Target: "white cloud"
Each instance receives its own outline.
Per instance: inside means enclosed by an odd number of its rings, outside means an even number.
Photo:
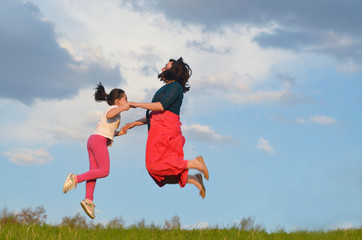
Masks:
[[[340,73],[361,73],[362,71],[362,67],[361,65],[356,63],[351,60],[349,61],[344,61],[337,66],[336,70]]]
[[[299,118],[299,117],[295,119],[295,122],[299,124],[309,124],[314,123],[322,125],[335,125],[337,122],[337,120],[331,117],[320,115],[313,115],[315,116],[311,116],[307,119]]]
[[[145,97],[146,91],[159,88],[161,84],[157,79],[157,74],[169,58],[175,58],[182,56],[194,71],[190,83],[191,89],[226,89],[224,97],[236,91],[244,91],[250,87],[262,84],[267,80],[271,70],[277,65],[286,62],[295,57],[286,51],[262,49],[252,40],[255,36],[266,29],[261,29],[247,25],[234,25],[218,30],[205,32],[201,26],[181,23],[173,19],[168,19],[164,14],[153,12],[138,12],[125,4],[115,1],[80,1],[76,4],[72,1],[65,0],[56,2],[37,1],[45,15],[57,23],[57,31],[61,33],[60,44],[78,59],[91,59],[101,57],[113,65],[120,65],[120,70],[126,82],[123,86],[131,100],[137,101]],[[290,96],[290,92],[284,92],[283,96],[279,97],[284,99]],[[52,5],[50,9],[58,9],[58,13],[50,12],[48,5]],[[253,94],[249,94],[250,101],[257,101]],[[249,101],[244,99],[235,98],[235,101]],[[128,26],[132,22],[132,29]],[[266,97],[266,101],[272,97]]]
[[[79,89],[85,88],[89,88],[100,79],[103,81],[117,83],[122,81],[118,64],[111,67],[100,57],[96,58],[100,61],[94,61],[94,57],[89,56],[83,61],[77,61],[72,57],[71,48],[67,48],[69,52],[59,45],[58,35],[55,33],[54,26],[56,25],[49,21],[42,21],[39,17],[41,14],[35,5],[29,3],[23,4],[18,0],[4,0],[5,2],[0,9],[0,22],[8,22],[7,26],[0,25],[0,35],[5,37],[0,38],[1,53],[0,56],[0,76],[2,88],[0,88],[0,98],[10,98],[28,105],[33,104],[36,98],[43,99],[59,99],[72,97],[78,93]],[[8,89],[18,89],[15,91],[8,91]]]
[[[347,222],[343,223],[330,227],[334,230],[344,230],[349,229],[358,228],[358,226],[356,226],[352,223]]]
[[[13,163],[20,165],[32,165],[37,164],[41,165],[48,162],[52,161],[54,158],[46,149],[42,148],[35,149],[21,148],[12,148],[8,151],[6,151],[2,152],[2,155],[9,157],[9,160]]]
[[[93,101],[93,91],[81,91],[77,97],[61,100],[52,100],[44,101],[36,100],[32,106],[24,107],[23,105],[22,117],[12,117],[12,121],[0,125],[0,130],[4,135],[8,136],[7,139],[0,140],[1,144],[21,146],[34,146],[45,145],[50,146],[57,142],[66,141],[73,141],[85,143],[88,136],[94,129],[99,119],[96,115],[100,114],[108,106],[106,103],[98,104]],[[13,102],[13,109],[18,109],[18,106]]]
[[[270,145],[269,141],[265,140],[264,138],[260,137],[257,144],[257,148],[271,154],[273,154],[276,152],[272,149],[274,148]]]
[[[331,117],[325,116],[318,115],[310,117],[310,120],[314,123],[320,124],[323,125],[332,125],[336,123],[337,121]]]
[[[181,23],[156,12],[139,12],[117,1],[100,1],[92,0],[75,2],[70,0],[58,1],[33,1],[39,8],[43,17],[54,24],[58,44],[75,59],[100,63],[111,66],[119,66],[124,80],[118,85],[127,92],[129,101],[149,101],[152,95],[162,84],[156,77],[161,68],[169,58],[182,56],[194,71],[190,84],[192,89],[215,89],[224,91],[213,91],[207,97],[229,97],[237,103],[251,102],[276,101],[290,102],[296,97],[288,88],[277,91],[258,91],[254,93],[249,92],[249,88],[256,89],[267,80],[271,70],[278,64],[284,63],[294,57],[285,51],[278,51],[260,48],[253,40],[256,35],[267,30],[249,26],[235,25],[212,31],[204,32],[201,26]],[[95,105],[92,99],[93,91],[89,88],[85,90],[80,90],[75,97],[61,100],[37,101],[22,112],[24,121],[16,119],[0,125],[0,131],[8,136],[7,141],[28,146],[43,144],[50,145],[60,141],[74,141],[85,143],[86,139],[93,130],[100,114],[105,108],[103,104]],[[208,126],[192,125],[182,127],[185,134],[196,140],[220,143],[233,141],[230,137],[220,135]],[[133,115],[126,112],[126,116]]]
[[[231,137],[225,136],[220,135],[213,131],[210,126],[203,125],[197,124],[192,124],[190,125],[183,125],[182,127],[182,131],[184,135],[191,139],[208,142],[223,143],[227,143],[232,141]]]
[[[210,227],[209,223],[207,222],[199,222],[193,225],[183,225],[182,224],[181,229],[189,230],[200,229],[206,229]]]
[[[291,104],[297,102],[299,98],[297,94],[294,93],[288,88],[284,89],[278,90],[257,90],[257,91],[253,93],[249,92],[245,92],[237,94],[233,94],[226,96],[230,99],[236,103],[241,104],[250,103],[257,104],[255,103],[272,102],[279,102],[285,104]]]
[[[295,122],[299,124],[304,124],[308,122],[304,119],[302,118],[301,117],[300,119],[299,117],[295,119]]]
[[[243,92],[249,89],[249,87],[247,83],[246,84],[248,76],[240,76],[238,73],[234,72],[223,72],[218,75],[208,75],[200,77],[199,78],[192,81],[192,85],[193,89],[195,88],[199,91],[207,91],[208,94],[210,91],[210,89],[214,89],[218,91],[222,90],[225,91],[236,91]]]
[[[103,112],[109,107],[107,103],[103,102],[99,103],[95,102],[93,97],[94,91],[90,89],[79,92],[78,96],[68,99],[43,101],[38,100],[31,106],[26,106],[19,103],[9,102],[5,102],[8,104],[0,104],[0,109],[10,108],[18,110],[9,112],[11,121],[0,124],[0,131],[6,138],[0,139],[0,144],[4,146],[23,146],[27,147],[42,146],[52,146],[57,143],[62,142],[74,142],[82,144],[86,144],[87,139],[93,132]],[[144,111],[141,109],[132,109],[121,114],[121,126],[128,122],[138,119],[144,116]],[[108,93],[112,88],[106,85],[104,86]]]

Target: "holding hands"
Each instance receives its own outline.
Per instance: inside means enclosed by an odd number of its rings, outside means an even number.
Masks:
[[[121,128],[120,132],[123,132],[123,134],[126,134],[128,130],[136,126],[136,122],[130,122],[132,123],[127,123],[126,125]]]
[[[138,126],[143,125],[147,123],[146,118],[143,118],[136,121],[129,123],[128,123],[121,128],[120,130],[115,133],[116,136],[120,136],[126,134],[128,130],[136,126]],[[131,102],[127,102],[121,107],[126,110],[123,111],[128,111],[130,107],[131,108],[136,108],[141,106],[141,103]]]
[[[128,111],[131,107],[130,103],[128,101],[126,104],[125,102],[122,106],[124,109],[124,111]]]
[[[127,102],[127,107],[128,107],[126,111],[130,108],[137,108],[139,107],[153,111],[162,111],[164,110],[163,107],[160,102],[150,103],[143,103],[131,102]],[[130,123],[128,123],[122,127],[120,131],[117,132],[118,136],[126,134],[128,130],[136,126],[139,126],[147,124],[147,120],[145,117],[143,118]]]
[[[139,104],[135,102],[128,102],[130,105],[130,107],[135,108],[139,107]]]

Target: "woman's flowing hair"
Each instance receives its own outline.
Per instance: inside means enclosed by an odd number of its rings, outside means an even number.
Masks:
[[[114,105],[115,100],[118,99],[122,98],[125,93],[122,89],[114,88],[108,95],[106,92],[103,85],[100,82],[95,89],[96,91],[94,95],[94,97],[95,101],[99,102],[103,101],[107,101],[107,102],[110,106],[113,105]]]
[[[173,62],[172,66],[170,69],[166,70],[158,75],[158,78],[163,81],[170,81],[175,80],[180,83],[183,89],[184,93],[185,93],[190,90],[190,87],[188,83],[188,79],[192,76],[192,71],[188,64],[183,61],[182,57],[180,57],[177,61],[173,59],[168,60],[172,62]]]

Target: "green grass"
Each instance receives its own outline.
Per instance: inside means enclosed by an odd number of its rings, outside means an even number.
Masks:
[[[25,208],[18,212],[10,212],[6,208],[0,211],[0,240],[20,239],[31,240],[29,239],[44,240],[49,240],[53,239],[66,240],[87,239],[85,240],[100,239],[112,239],[135,240],[139,239],[156,240],[184,239],[209,240],[232,240],[236,239],[255,240],[362,240],[362,228],[346,230],[322,231],[297,231],[288,233],[282,230],[277,232],[269,233],[264,230],[260,225],[254,224],[254,218],[250,217],[241,219],[240,223],[228,228],[218,228],[218,227],[200,230],[181,230],[180,218],[175,216],[165,222],[164,227],[152,224],[146,226],[144,218],[136,224],[129,227],[125,227],[125,220],[121,217],[117,217],[108,222],[106,225],[98,224],[94,224],[91,220],[90,222],[82,215],[78,213],[74,216],[69,216],[63,217],[62,222],[57,225],[50,225],[45,222],[47,216],[44,208],[40,206],[34,209],[30,208]]]
[[[29,225],[13,224],[0,225],[0,239],[4,240],[11,239],[35,239],[39,240],[46,239],[85,239],[89,240],[94,239],[142,239],[153,240],[186,239],[209,240],[216,239],[220,240],[235,239],[262,240],[338,240],[362,240],[362,229],[339,230],[323,232],[315,231],[300,231],[288,233],[283,231],[274,233],[268,233],[264,231],[249,230],[245,231],[236,228],[224,229],[187,230],[180,230],[178,229],[170,230],[146,228],[138,228],[134,227],[128,228],[74,228],[66,226],[56,226],[44,224],[43,225],[33,224]]]

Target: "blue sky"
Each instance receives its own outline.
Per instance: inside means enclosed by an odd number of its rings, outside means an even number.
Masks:
[[[94,88],[100,80],[109,92],[113,88],[123,88],[131,101],[148,102],[162,84],[156,77],[169,58],[183,57],[194,71],[190,81],[191,89],[185,96],[181,112],[182,129],[186,140],[184,151],[187,160],[202,154],[210,170],[210,180],[206,182],[206,198],[201,200],[195,187],[170,185],[160,188],[150,178],[144,166],[145,145],[147,136],[146,127],[140,127],[117,139],[110,149],[111,165],[110,176],[98,181],[95,192],[96,216],[95,222],[106,222],[121,215],[129,226],[145,218],[147,224],[163,225],[164,221],[178,214],[184,228],[195,225],[228,227],[249,216],[255,218],[255,222],[268,230],[331,229],[338,227],[358,227],[362,225],[362,152],[361,148],[362,120],[362,54],[360,1],[302,1],[240,1],[230,0],[168,1],[86,0],[72,1],[34,0],[30,1],[6,0],[0,4],[0,112],[0,167],[0,207],[15,211],[29,207],[44,206],[51,224],[61,223],[62,217],[83,213],[79,203],[85,196],[85,184],[79,184],[77,188],[64,195],[61,189],[68,172],[82,173],[88,169],[86,141],[94,129],[101,114],[108,106],[104,103],[96,103],[92,97]],[[145,112],[141,109],[132,109],[122,115],[122,124],[141,118]]]

